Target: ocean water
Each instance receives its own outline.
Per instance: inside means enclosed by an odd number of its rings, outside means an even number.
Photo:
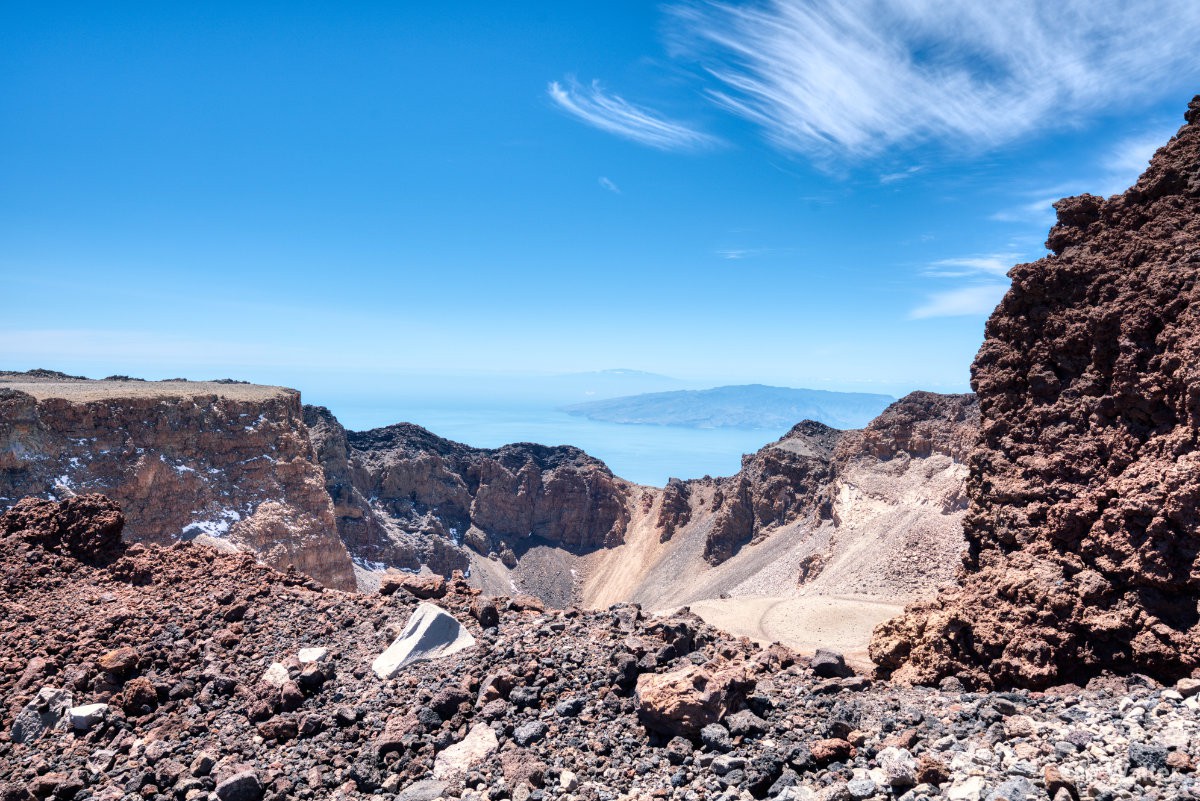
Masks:
[[[616,475],[641,484],[663,486],[671,476],[683,479],[731,475],[740,469],[742,454],[752,453],[783,435],[789,429],[698,429],[669,426],[632,425],[597,422],[535,403],[465,402],[461,398],[433,403],[429,401],[331,399],[327,404],[346,428],[359,431],[405,421],[423,426],[439,436],[477,447],[492,448],[514,442],[533,442],[548,445],[572,445],[605,462]]]

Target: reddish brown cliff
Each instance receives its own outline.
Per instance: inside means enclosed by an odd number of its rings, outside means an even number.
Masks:
[[[355,585],[350,557],[336,533],[332,506],[302,420],[299,393],[279,388],[209,382],[89,381],[64,377],[11,374],[0,376],[0,508],[11,505],[24,496],[64,497],[83,492],[102,492],[118,502],[127,516],[126,539],[164,544],[205,534],[255,552],[267,563],[285,569],[289,564],[334,588],[353,589]]]
[[[1089,678],[1104,670],[1144,673],[1163,679],[1179,678],[1200,666],[1200,513],[1200,110],[1198,97],[1185,115],[1188,123],[1157,154],[1134,188],[1106,200],[1088,195],[1062,200],[1047,243],[1054,255],[1012,269],[1013,286],[992,316],[972,373],[982,412],[982,441],[972,457],[967,537],[970,547],[960,585],[877,629],[871,654],[884,670],[911,681],[932,682],[955,673],[972,685],[1037,687]]]
[[[589,550],[621,543],[630,516],[626,507],[630,485],[614,476],[604,464],[577,449],[521,443],[491,450],[474,448],[439,437],[418,426],[404,423],[364,432],[346,432],[324,408],[307,407],[306,415],[336,508],[339,530],[355,554],[397,566],[415,567],[421,562],[444,574],[468,565],[463,543],[484,555],[492,553],[510,562],[533,541],[578,550]]]

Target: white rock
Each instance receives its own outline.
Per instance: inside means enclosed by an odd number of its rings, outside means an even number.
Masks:
[[[918,765],[917,761],[908,750],[894,747],[887,747],[878,752],[876,759],[880,770],[884,775],[883,780],[876,779],[876,784],[891,786],[911,786],[916,784],[916,770]]]
[[[560,788],[566,792],[572,792],[577,789],[579,784],[576,774],[569,770],[563,770],[560,774],[559,782]]]
[[[985,787],[984,779],[980,776],[971,776],[951,786],[946,794],[949,801],[979,801],[982,797]]]
[[[110,705],[103,703],[94,703],[70,708],[68,712],[68,718],[72,726],[79,731],[88,730],[106,717]]]
[[[475,645],[475,639],[454,617],[435,605],[422,602],[413,613],[403,631],[382,655],[375,659],[372,666],[375,673],[382,679],[391,679],[405,666],[417,661],[441,658]]]
[[[328,649],[323,647],[302,648],[297,655],[297,659],[302,665],[317,662],[323,662],[326,658],[328,654]]]
[[[456,774],[465,774],[475,765],[481,762],[498,749],[498,740],[493,730],[488,726],[481,724],[475,724],[463,740],[446,748],[436,755],[434,767],[434,777],[440,779]]]
[[[280,663],[276,662],[271,664],[262,676],[262,681],[275,687],[279,688],[289,681],[289,675],[287,669]]]
[[[12,742],[23,743],[30,743],[42,736],[45,731],[58,725],[60,720],[72,703],[72,695],[65,690],[52,687],[42,687],[34,698],[27,703],[14,718],[11,731]]]

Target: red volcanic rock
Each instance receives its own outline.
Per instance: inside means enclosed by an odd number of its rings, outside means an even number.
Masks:
[[[637,681],[637,694],[639,705],[639,717],[649,727],[669,735],[696,736],[704,726],[717,722],[735,707],[755,684],[744,664],[736,663],[702,665],[690,665],[673,672],[658,674],[642,674]]]
[[[1087,195],[1057,202],[1058,218],[1046,244],[1055,254],[1011,270],[1012,287],[992,316],[972,372],[982,414],[982,439],[971,460],[970,506],[964,527],[969,547],[960,584],[877,629],[870,652],[883,671],[905,681],[929,683],[954,674],[971,685],[1041,687],[1066,682],[1082,683],[1104,671],[1135,672],[1172,682],[1200,667],[1200,356],[1200,96],[1190,104],[1186,125],[1156,155],[1134,187],[1109,200]]]
[[[118,505],[101,494],[91,494],[68,499],[62,504],[35,498],[24,498],[0,517],[0,535],[17,535],[29,542],[82,559],[98,560],[113,557],[121,551],[121,532],[125,521]]]

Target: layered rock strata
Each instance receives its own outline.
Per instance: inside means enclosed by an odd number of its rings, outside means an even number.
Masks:
[[[52,375],[11,374],[0,377],[0,506],[9,506],[22,496],[61,498],[84,492],[103,492],[121,504],[128,522],[124,535],[129,541],[167,544],[178,539],[212,537],[252,551],[281,569],[291,565],[336,589],[356,587],[349,554],[337,535],[332,504],[303,423],[299,393],[281,388],[215,382],[106,380],[92,381]]]
[[[1053,255],[1011,270],[1012,287],[991,317],[972,374],[982,413],[982,440],[971,458],[970,507],[965,529],[969,547],[960,584],[878,629],[870,652],[884,670],[903,680],[928,683],[954,675],[974,686],[1043,687],[1062,682],[1083,682],[1105,670],[1142,673],[1166,680],[1186,675],[1200,665],[1200,367],[1200,100],[1190,103],[1185,126],[1155,155],[1147,170],[1127,193],[1106,199],[1085,195],[1057,202],[1058,220],[1046,242]]]

